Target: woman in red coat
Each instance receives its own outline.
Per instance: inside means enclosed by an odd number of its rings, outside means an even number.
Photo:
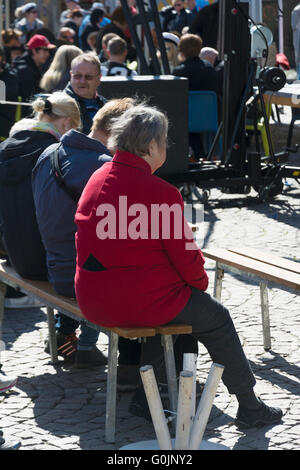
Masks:
[[[280,409],[268,407],[254,394],[255,379],[227,309],[206,293],[208,278],[204,268],[204,258],[193,239],[183,214],[183,202],[178,190],[153,174],[165,161],[168,124],[166,116],[155,108],[139,105],[124,113],[113,125],[108,146],[116,152],[111,162],[106,163],[92,175],[82,194],[75,219],[77,226],[77,264],[75,282],[77,300],[82,311],[88,320],[102,326],[113,327],[156,326],[172,322],[191,324],[193,328],[193,337],[205,345],[213,361],[224,365],[223,381],[231,394],[238,396],[239,408],[235,424],[248,427],[259,424],[271,424],[281,420],[282,414]],[[141,364],[152,364],[159,379],[163,376],[162,365],[163,355],[159,337],[148,338],[142,347]],[[145,415],[146,403],[139,390],[134,397],[130,409],[136,414]]]

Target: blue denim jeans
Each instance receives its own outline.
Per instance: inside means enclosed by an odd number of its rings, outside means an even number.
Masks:
[[[56,316],[56,327],[59,332],[65,335],[69,335],[75,332],[78,327],[80,326],[81,331],[78,342],[78,347],[77,345],[78,350],[91,350],[96,344],[98,340],[99,335],[99,331],[86,325],[84,321],[79,322],[59,312]]]

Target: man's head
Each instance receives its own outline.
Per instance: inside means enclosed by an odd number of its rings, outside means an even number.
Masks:
[[[68,15],[68,18],[73,22],[79,27],[81,24],[83,19],[83,15],[80,9],[74,9],[70,11]]]
[[[100,84],[101,74],[101,68],[99,58],[93,54],[88,53],[77,56],[72,62],[71,65],[71,75],[70,82],[73,89],[76,94],[80,97],[84,99],[91,99],[95,98],[97,94],[97,90]]]
[[[216,60],[218,56],[218,52],[216,49],[209,47],[203,47],[201,50],[199,55],[200,59],[205,60],[209,62],[213,65],[215,65]]]
[[[44,64],[47,60],[49,56],[49,51],[57,46],[50,43],[46,37],[42,35],[37,34],[32,36],[26,45],[26,47],[35,63],[38,67]]]
[[[181,60],[184,60],[196,57],[200,57],[199,56],[202,46],[202,39],[198,36],[194,34],[188,34],[190,33],[183,35],[179,41],[178,50]]]
[[[113,33],[108,33],[104,35],[102,39],[101,44],[104,55],[107,59],[109,58],[108,55],[107,47],[108,43],[111,39],[115,37],[120,37],[117,34]]]
[[[1,34],[3,43],[4,46],[9,47],[17,47],[21,45],[21,41],[20,38],[22,35],[22,33],[20,31],[11,29],[6,29],[8,30],[2,30]]]
[[[121,116],[121,115],[131,107],[133,107],[135,103],[134,99],[127,97],[123,98],[109,100],[96,114],[93,119],[93,124],[91,130],[90,137],[99,140],[105,145],[107,144],[107,141],[110,134],[112,123],[113,125],[114,120]]]
[[[119,37],[116,37],[111,39],[108,43],[107,48],[108,54],[110,59],[115,61],[117,62],[124,63],[125,59],[127,55],[127,45],[125,40]]]
[[[22,9],[22,13],[26,18],[28,21],[33,22],[37,17],[38,12],[36,3],[30,2],[26,4],[25,4]]]
[[[173,0],[172,3],[172,5],[174,9],[177,12],[175,13],[180,13],[182,9],[186,8],[185,7],[184,4],[184,0]]]
[[[70,44],[74,44],[74,40],[75,34],[74,30],[71,28],[65,27],[61,27],[58,34],[58,39],[66,42]]]

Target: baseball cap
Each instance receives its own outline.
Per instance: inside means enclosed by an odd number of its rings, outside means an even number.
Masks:
[[[92,5],[91,9],[92,11],[96,9],[100,9],[104,11],[105,11],[105,7],[103,3],[99,2],[94,2]]]
[[[33,2],[30,2],[26,4],[22,7],[22,13],[24,14],[28,11],[32,9],[37,9],[37,4]]]
[[[167,32],[163,32],[162,35],[164,40],[167,41],[171,42],[178,46],[180,40],[179,37],[172,33]]]
[[[50,43],[48,39],[44,36],[42,35],[36,34],[30,39],[26,45],[26,48],[32,50],[30,49],[42,48],[47,49],[51,49],[56,47],[55,45]]]

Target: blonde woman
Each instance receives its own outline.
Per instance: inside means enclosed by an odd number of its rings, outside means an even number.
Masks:
[[[49,68],[45,73],[40,81],[40,85],[41,89],[48,93],[52,93],[53,91],[62,90],[65,88],[70,79],[70,73],[71,63],[74,58],[82,54],[82,50],[76,46],[72,45],[63,45],[58,48],[55,54],[52,62]]]
[[[171,75],[172,74],[174,67],[178,66],[179,65],[178,54],[178,46],[180,38],[175,34],[168,32],[163,32],[162,34],[165,45],[166,52],[168,60]],[[160,63],[162,72],[163,72],[162,60],[161,55],[161,53],[158,49],[157,53],[157,57]]]
[[[3,231],[2,235],[10,262],[19,274],[30,279],[47,279],[47,273],[45,252],[37,225],[31,183],[31,172],[38,158],[47,147],[58,142],[63,134],[70,129],[80,127],[80,113],[76,101],[63,92],[55,92],[47,99],[39,98],[32,103],[34,114],[32,119],[27,118],[20,121],[13,126],[7,139],[0,144],[0,217],[3,224]]]

